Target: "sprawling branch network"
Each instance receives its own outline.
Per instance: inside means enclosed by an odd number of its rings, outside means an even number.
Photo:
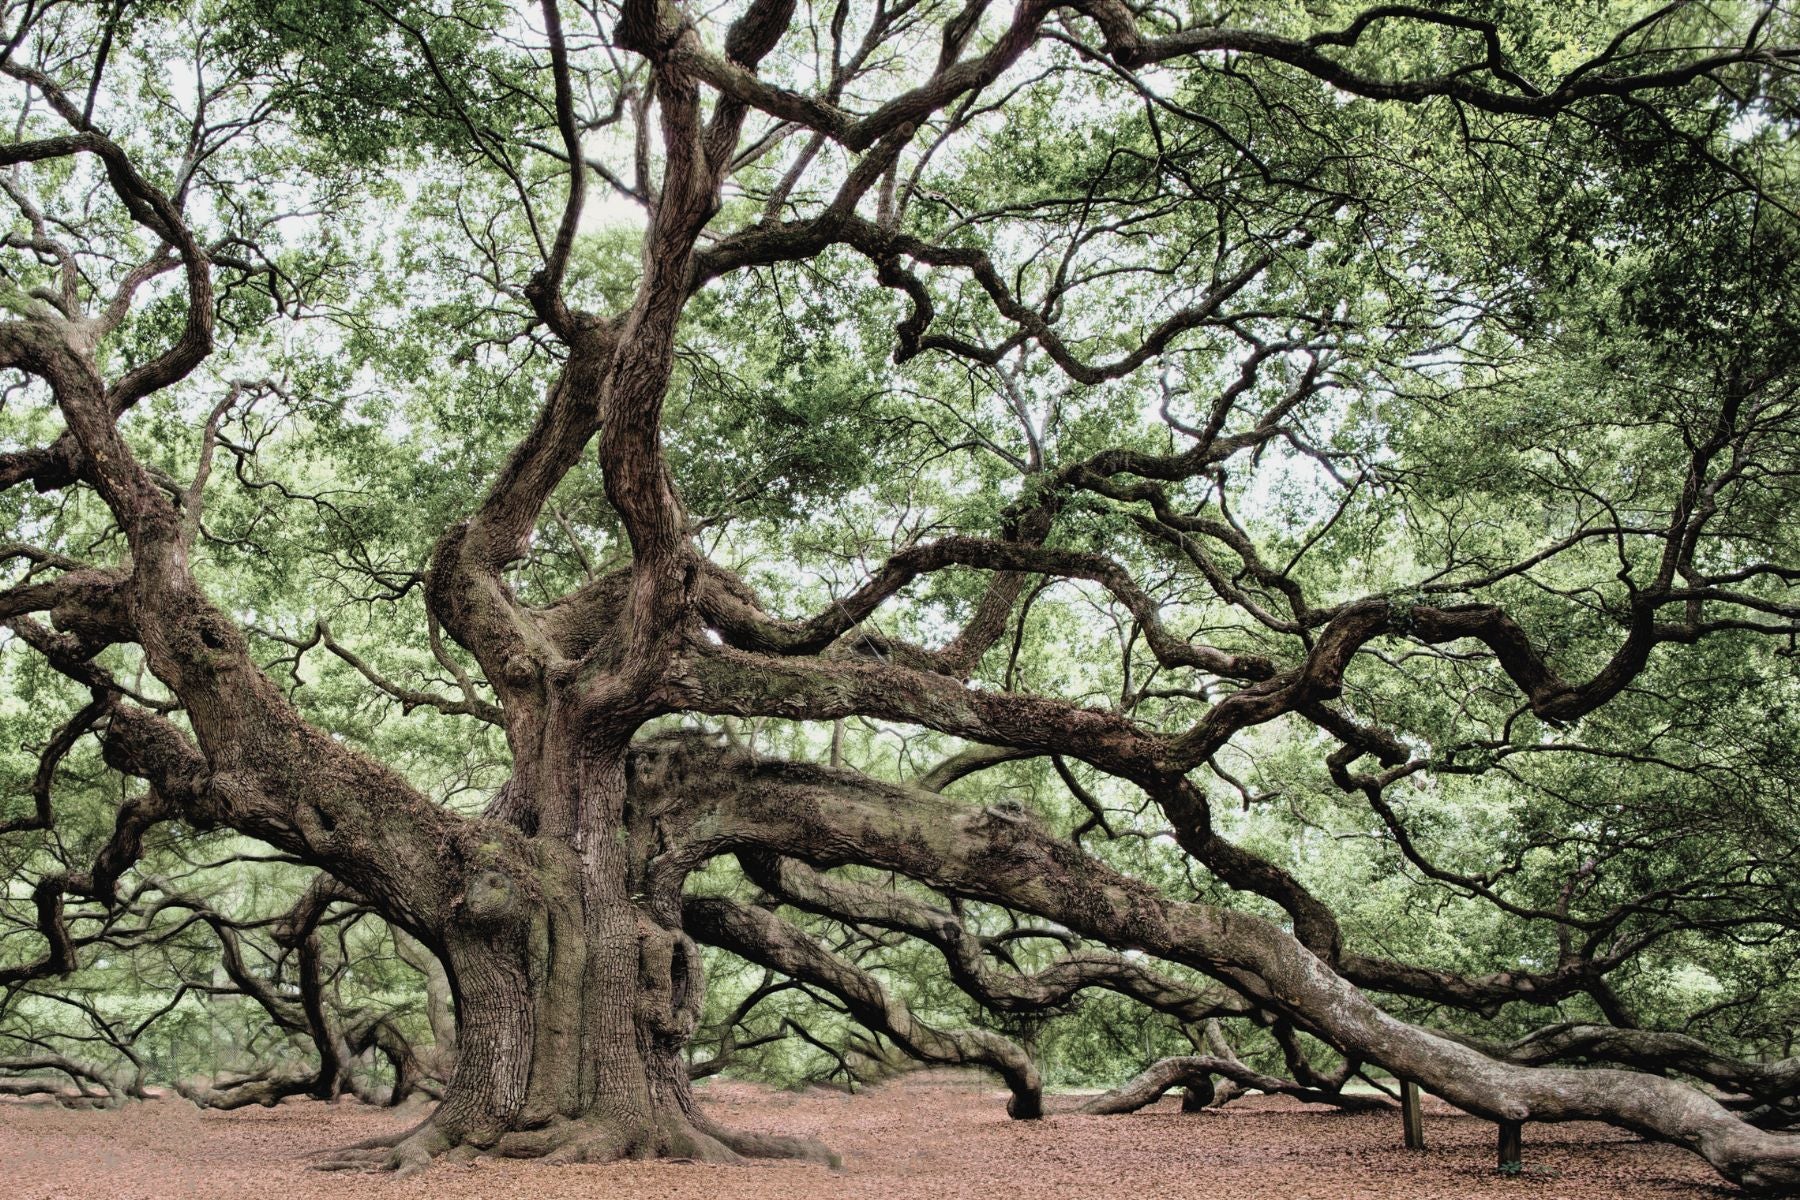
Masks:
[[[1441,556],[1391,545],[1392,563],[1320,569],[1316,550],[1363,505],[1404,505],[1425,488],[1401,451],[1331,437],[1364,407],[1415,405],[1423,424],[1531,382],[1537,356],[1581,353],[1578,321],[1518,317],[1517,280],[1452,280],[1448,257],[1394,265],[1411,216],[1383,217],[1423,149],[1291,160],[1259,126],[1445,113],[1458,153],[1533,156],[1602,179],[1601,157],[1681,150],[1711,204],[1783,212],[1779,166],[1757,177],[1727,143],[1791,119],[1792,20],[1775,6],[1718,25],[1675,4],[1547,55],[1511,26],[1431,8],[1386,4],[1307,28],[1193,19],[1107,0],[875,4],[869,13],[751,0],[725,25],[657,0],[565,7],[545,0],[469,51],[462,20],[403,3],[343,21],[416,66],[422,92],[370,100],[382,116],[320,135],[300,30],[264,43],[29,4],[8,6],[0,71],[17,114],[0,165],[13,216],[0,355],[37,440],[0,449],[0,486],[67,503],[5,535],[0,613],[14,648],[63,678],[78,703],[43,744],[21,815],[2,819],[29,913],[0,963],[0,1019],[95,956],[208,935],[221,968],[130,1028],[93,1013],[112,1060],[79,1060],[47,1034],[0,1025],[0,1090],[100,1103],[145,1092],[144,1034],[188,992],[246,997],[282,1037],[282,1057],[184,1092],[221,1107],[362,1088],[358,1059],[384,1057],[395,1101],[419,1091],[442,1101],[416,1130],[344,1158],[414,1168],[455,1147],[600,1161],[630,1154],[828,1156],[819,1145],[721,1129],[696,1106],[688,1079],[779,1037],[830,1045],[790,1017],[760,1025],[759,1005],[798,989],[912,1059],[993,1069],[1021,1119],[1041,1114],[1043,1078],[1028,1046],[980,1023],[950,1028],[908,1002],[858,948],[899,942],[923,948],[978,1012],[1050,1015],[1104,990],[1188,1031],[1194,1053],[1163,1058],[1089,1109],[1128,1112],[1179,1086],[1198,1104],[1250,1087],[1351,1107],[1383,1104],[1349,1083],[1397,1076],[1494,1121],[1596,1119],[1688,1147],[1744,1185],[1800,1186],[1800,1071],[1639,1024],[1617,978],[1642,952],[1685,931],[1797,930],[1767,881],[1792,849],[1671,876],[1580,860],[1548,901],[1513,889],[1522,868],[1446,863],[1402,795],[1419,781],[1511,778],[1527,761],[1565,753],[1701,774],[1664,747],[1585,746],[1558,731],[1635,699],[1677,647],[1782,645],[1800,636],[1791,536],[1755,514],[1791,502],[1800,453],[1796,377],[1746,301],[1721,301],[1725,366],[1681,398],[1672,454],[1636,445],[1623,418],[1588,453],[1644,457],[1608,492],[1572,450],[1529,544],[1452,518]],[[884,336],[885,391],[961,380],[1016,422],[1016,454],[962,411],[939,445],[1008,464],[980,521],[921,521],[808,616],[750,559],[784,554],[776,535],[727,544],[683,497],[727,445],[691,428],[686,336],[710,298],[813,273],[874,297],[840,342]],[[474,185],[446,204],[479,327],[525,379],[551,376],[458,510],[413,562],[369,546],[324,472],[284,471],[280,421],[301,424],[304,392],[363,387],[354,371],[320,371],[298,390],[258,325],[280,312],[347,355],[366,351],[373,313],[428,302],[315,240],[394,112],[502,200],[483,221]],[[1255,799],[1230,766],[1275,731],[1303,749],[1426,885],[1553,936],[1559,952],[1474,971],[1378,946],[1306,869],[1232,832],[1218,783]],[[279,519],[218,523],[224,493],[321,522],[364,608],[419,603],[417,671],[397,672],[306,594],[298,630],[223,594],[217,562],[280,545]],[[308,707],[327,658],[377,701],[504,734],[507,776],[480,813],[446,803]],[[150,870],[151,844],[171,826],[244,835],[316,880],[277,918],[238,917]],[[1121,630],[1117,699],[1028,679],[1020,664],[1044,595],[1077,594]],[[1012,115],[1024,138],[1057,88],[1093,90],[1092,162],[1043,162],[1045,178],[953,191]],[[349,924],[378,917],[427,996],[431,1042],[407,1035],[404,1015],[344,1000]],[[59,842],[59,777],[89,737],[126,786],[97,851]],[[976,744],[911,784],[845,764],[845,721]],[[191,39],[202,73],[157,114],[135,114],[123,46],[140,37],[146,62],[174,61],[157,38]],[[1041,759],[1086,818],[1072,831],[982,791],[996,770]],[[596,191],[641,211],[641,250],[615,280],[585,260]],[[1579,998],[1595,1016],[1487,1039],[1425,1023],[1425,1012],[1492,1015]],[[700,942],[766,970],[765,983],[709,1031]],[[1186,893],[1126,874],[1111,853],[1129,830],[1211,881]],[[740,741],[744,721],[836,724],[827,765]],[[266,165],[313,137],[344,176],[312,201]],[[1278,460],[1325,487],[1293,537],[1271,519],[1284,483],[1255,483]],[[545,591],[529,583],[548,538],[571,542],[583,578]],[[1357,302],[1334,275],[1363,252],[1387,300]],[[1285,1075],[1247,1061],[1225,1023],[1271,1038]],[[964,589],[951,619],[909,620],[925,588]],[[144,423],[194,409],[194,453]],[[575,493],[605,512],[611,537],[563,512]],[[1604,365],[1629,379],[1651,352],[1630,346]],[[1397,523],[1426,538],[1424,498]],[[1544,398],[1547,425],[1579,406]]]

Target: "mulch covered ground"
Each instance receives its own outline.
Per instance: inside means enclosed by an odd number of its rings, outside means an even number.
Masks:
[[[416,1122],[419,1117],[344,1103],[290,1102],[271,1110],[203,1114],[182,1101],[156,1101],[113,1112],[76,1112],[20,1102],[0,1103],[0,1197],[21,1200],[241,1200],[247,1196],[277,1200],[463,1200],[529,1197],[539,1200],[903,1200],[999,1198],[1274,1200],[1662,1200],[1733,1195],[1698,1158],[1597,1125],[1527,1126],[1525,1174],[1508,1178],[1493,1171],[1494,1127],[1443,1108],[1428,1109],[1426,1152],[1402,1150],[1399,1113],[1349,1116],[1276,1099],[1243,1099],[1220,1111],[1183,1116],[1173,1097],[1137,1115],[1108,1117],[1067,1115],[1076,1098],[1052,1098],[1051,1117],[1034,1123],[1008,1120],[1003,1099],[986,1081],[940,1074],[917,1076],[851,1097],[825,1090],[793,1095],[726,1081],[702,1089],[712,1114],[728,1124],[818,1136],[846,1158],[845,1170],[771,1164],[735,1168],[666,1163],[557,1167],[513,1160],[438,1166],[413,1178],[309,1171],[309,1154]]]

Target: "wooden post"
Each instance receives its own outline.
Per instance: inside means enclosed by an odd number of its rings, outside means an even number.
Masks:
[[[1503,1121],[1498,1124],[1498,1168],[1502,1173],[1517,1174],[1522,1171],[1522,1123],[1514,1121]]]
[[[1401,1093],[1405,1146],[1410,1150],[1423,1150],[1425,1146],[1420,1087],[1415,1081],[1401,1080]]]

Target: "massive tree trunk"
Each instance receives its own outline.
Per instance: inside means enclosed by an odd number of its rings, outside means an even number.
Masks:
[[[702,984],[697,953],[689,939],[625,897],[623,876],[584,878],[571,854],[546,845],[536,877],[516,882],[494,872],[471,881],[460,917],[445,931],[443,948],[457,1002],[459,1053],[444,1101],[429,1123],[424,1150],[464,1144],[512,1153],[551,1153],[580,1160],[651,1154],[726,1160],[734,1155],[701,1128],[686,1081],[681,1052],[696,1020]]]
[[[683,1053],[698,1023],[705,986],[700,950],[681,928],[679,892],[653,886],[646,874],[655,847],[646,815],[630,811],[623,750],[597,752],[556,737],[539,757],[521,763],[489,815],[535,828],[536,836],[514,843],[523,856],[496,859],[468,876],[435,943],[446,967],[457,1008],[457,1060],[441,1105],[427,1121],[379,1159],[405,1170],[453,1149],[590,1162],[629,1157],[672,1157],[731,1163],[746,1155],[831,1160],[818,1143],[731,1131],[710,1122],[694,1103]]]

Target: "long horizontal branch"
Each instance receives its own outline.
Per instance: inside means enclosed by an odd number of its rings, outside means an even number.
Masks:
[[[1800,1140],[1748,1127],[1706,1094],[1674,1080],[1617,1069],[1575,1070],[1509,1064],[1387,1014],[1275,923],[1244,912],[1170,900],[1152,888],[1115,872],[1017,813],[972,809],[939,796],[878,783],[848,772],[747,760],[716,752],[691,764],[712,800],[703,821],[678,840],[659,870],[683,873],[706,856],[748,848],[786,853],[822,867],[853,862],[898,871],[947,892],[1031,912],[1111,945],[1136,948],[1233,980],[1255,979],[1266,989],[1258,1003],[1285,1014],[1344,1053],[1410,1079],[1468,1111],[1496,1120],[1600,1120],[1700,1152],[1727,1177],[1750,1186],[1792,1187],[1800,1183]]]
[[[1078,1111],[1091,1115],[1109,1115],[1136,1111],[1153,1103],[1172,1088],[1208,1084],[1214,1075],[1271,1095],[1288,1095],[1304,1103],[1328,1105],[1349,1111],[1378,1111],[1393,1107],[1384,1097],[1319,1089],[1258,1071],[1241,1060],[1214,1055],[1183,1055],[1160,1059],[1123,1085],[1084,1103]]]

